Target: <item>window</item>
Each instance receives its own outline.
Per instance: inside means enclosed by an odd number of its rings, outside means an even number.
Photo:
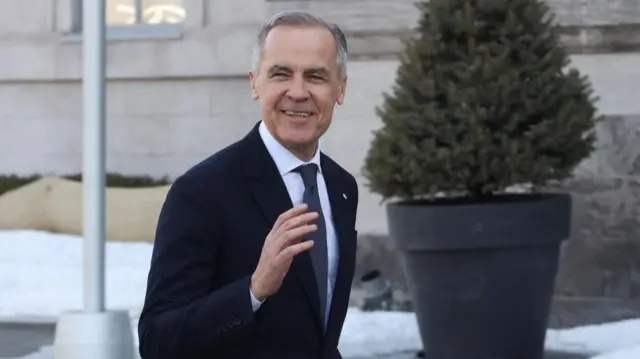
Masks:
[[[185,18],[184,0],[106,0],[106,17],[107,25],[112,26],[141,25],[174,24],[183,22]]]
[[[184,5],[185,0],[105,0],[106,24],[110,27],[124,27],[150,25],[175,24],[180,24],[185,20],[186,12]],[[84,0],[72,0],[72,33],[80,33],[82,29],[82,5]]]

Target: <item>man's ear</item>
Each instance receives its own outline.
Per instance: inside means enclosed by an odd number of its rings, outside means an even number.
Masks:
[[[337,101],[338,104],[341,105],[345,102],[344,101],[346,90],[348,76],[345,74],[343,78],[341,79],[340,84],[339,93]]]
[[[258,100],[259,96],[258,92],[256,88],[256,80],[257,76],[256,75],[253,71],[249,71],[249,77],[251,89],[252,99],[255,100],[253,101]]]

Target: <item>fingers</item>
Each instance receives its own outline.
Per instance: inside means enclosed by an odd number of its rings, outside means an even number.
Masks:
[[[282,224],[288,220],[301,214],[307,211],[308,207],[307,204],[304,203],[293,207],[280,215],[276,221],[273,228],[277,230]]]
[[[308,223],[318,218],[318,212],[311,212],[309,213],[305,213],[289,219],[284,222],[276,231],[281,232],[287,231],[291,229],[295,228]]]
[[[317,225],[309,224],[320,216],[317,212],[305,213],[307,206],[304,203],[291,209],[281,215],[276,222],[269,237],[268,246],[278,253],[290,246],[295,245],[305,236],[317,230]]]
[[[317,225],[311,224],[306,224],[291,229],[285,232],[281,237],[283,242],[281,246],[288,246],[294,242],[299,241],[305,236],[317,230]]]
[[[308,250],[314,246],[314,241],[304,241],[299,243],[291,245],[286,247],[280,252],[279,257],[282,257],[284,259],[289,259],[294,257],[300,253],[304,251]]]

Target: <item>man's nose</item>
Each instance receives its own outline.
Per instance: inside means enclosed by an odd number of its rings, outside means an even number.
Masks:
[[[308,90],[305,82],[303,78],[296,76],[290,82],[287,95],[293,100],[298,101],[302,101],[307,100],[309,96]]]

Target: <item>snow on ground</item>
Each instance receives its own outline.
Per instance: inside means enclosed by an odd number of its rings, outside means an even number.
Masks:
[[[549,330],[547,334],[547,348],[554,349],[570,352],[596,354],[607,353],[622,349],[629,348],[640,345],[640,320],[635,319],[600,325],[593,325],[567,329],[557,330]],[[640,355],[632,358],[636,359],[640,359]]]
[[[82,309],[83,293],[83,248],[81,239],[75,236],[29,231],[0,231],[0,317],[29,315],[56,316],[62,311]],[[151,245],[146,243],[108,243],[106,247],[106,305],[111,309],[125,309],[137,311],[142,305],[146,288],[146,277],[152,249]]]
[[[82,241],[79,237],[35,231],[0,231],[0,319],[32,317],[54,317],[64,311],[82,309],[83,266]],[[366,356],[421,349],[421,344],[416,318],[412,313],[388,312],[364,312],[352,307],[348,312],[340,344],[343,356]],[[149,243],[108,242],[106,252],[106,304],[109,309],[126,309],[132,314],[132,329],[135,333],[137,316],[143,303],[146,279],[152,247]],[[560,330],[549,330],[546,345],[548,349],[590,354],[599,359],[640,359],[640,347],[632,348],[640,344],[640,320],[628,320],[622,322]]]
[[[339,345],[340,351],[343,357],[378,355],[408,351],[416,351],[422,348],[416,317],[413,313],[393,312],[363,312],[356,308],[350,308],[348,311]]]
[[[640,358],[640,346],[635,346],[635,347],[618,350],[600,355],[590,358],[593,359],[636,359]],[[639,338],[636,343],[640,341]]]

